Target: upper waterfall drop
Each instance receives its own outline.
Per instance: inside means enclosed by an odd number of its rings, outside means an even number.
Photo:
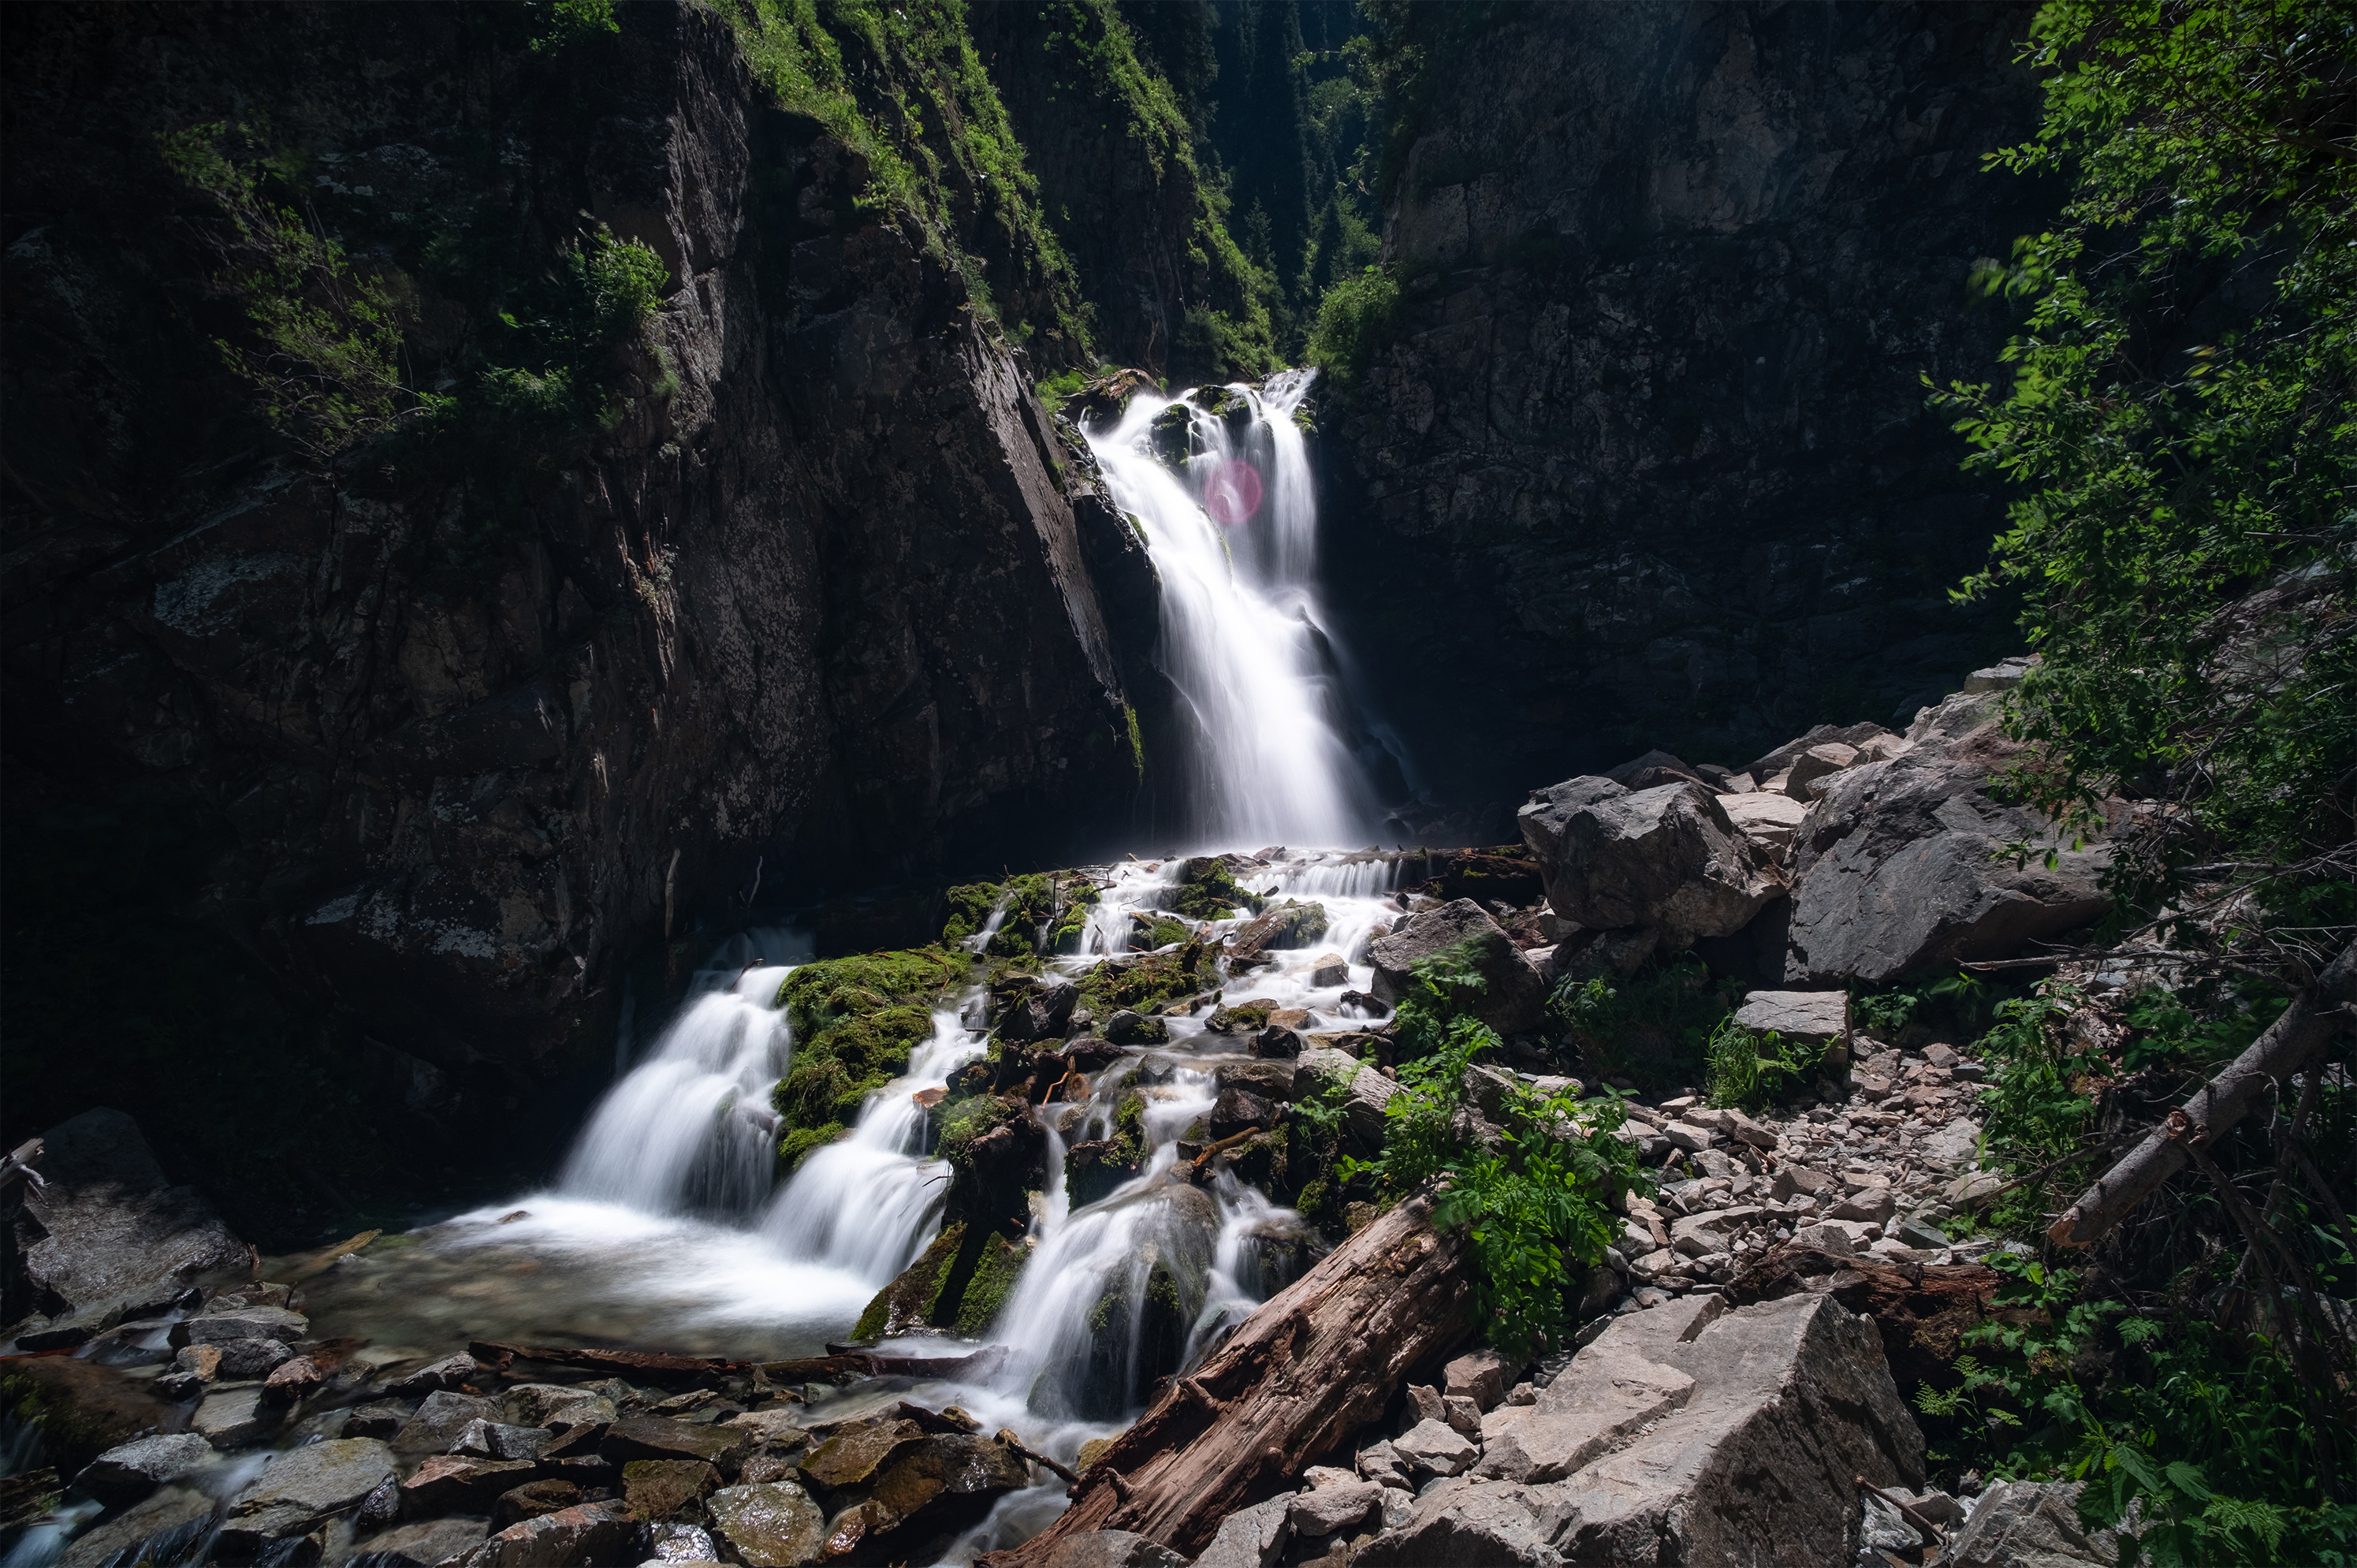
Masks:
[[[1383,815],[1371,780],[1347,736],[1349,700],[1318,593],[1317,499],[1302,434],[1294,419],[1317,372],[1296,369],[1271,377],[1264,385],[1191,389],[1173,398],[1140,392],[1109,430],[1082,430],[1115,505],[1143,531],[1161,584],[1162,637],[1155,660],[1178,693],[1197,741],[1189,757],[1150,759],[1152,771],[1178,786],[1183,801],[1179,830],[1192,846],[1221,849],[1266,843],[1335,846],[1364,843]]]

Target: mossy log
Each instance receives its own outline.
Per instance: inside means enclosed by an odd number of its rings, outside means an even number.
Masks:
[[[1364,1426],[1381,1417],[1402,1385],[1438,1366],[1468,1336],[1474,1273],[1465,1236],[1433,1230],[1428,1202],[1415,1198],[1382,1216],[1252,1315],[1196,1372],[1180,1378],[1082,1477],[1071,1508],[1048,1530],[1017,1547],[979,1558],[977,1568],[1039,1568],[1066,1537],[1109,1529],[1135,1531],[1189,1558],[1200,1552],[1227,1515],[1294,1488],[1306,1466],[1341,1455]]]

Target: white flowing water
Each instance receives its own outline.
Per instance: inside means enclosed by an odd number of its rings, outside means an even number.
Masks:
[[[1160,582],[1161,644],[1156,660],[1185,703],[1200,741],[1176,765],[1183,779],[1163,779],[1169,758],[1151,758],[1159,780],[1178,789],[1187,842],[1215,849],[1278,843],[1333,845],[1364,843],[1381,816],[1372,787],[1346,736],[1341,672],[1325,628],[1316,578],[1318,506],[1301,431],[1293,422],[1315,373],[1298,370],[1273,376],[1263,388],[1237,385],[1221,390],[1229,407],[1243,412],[1214,415],[1202,388],[1168,399],[1141,392],[1114,426],[1084,433],[1115,504],[1142,528]],[[1157,424],[1174,409],[1184,410],[1193,450],[1182,461],[1157,449]]]
[[[698,976],[675,1016],[600,1102],[551,1189],[432,1226],[398,1251],[360,1253],[309,1286],[315,1317],[376,1340],[367,1355],[389,1360],[470,1337],[531,1337],[763,1358],[808,1355],[848,1333],[864,1308],[940,1231],[950,1172],[927,1148],[932,1122],[920,1099],[985,1052],[979,991],[942,1008],[901,1077],[866,1098],[854,1130],[779,1180],[771,1089],[790,1068],[794,1044],[778,994],[808,944],[784,931],[741,935]],[[1091,1077],[1085,1101],[1035,1108],[1048,1144],[1047,1181],[1022,1243],[1032,1256],[986,1337],[1005,1352],[968,1380],[819,1397],[813,1420],[854,1416],[877,1398],[956,1402],[1064,1459],[1135,1415],[1157,1369],[1197,1364],[1238,1321],[1308,1264],[1318,1245],[1298,1217],[1226,1173],[1200,1187],[1178,1165],[1181,1140],[1204,1138],[1222,1061],[1245,1054],[1244,1040],[1207,1030],[1207,1008],[1167,1019],[1168,1042],[1131,1049]],[[1292,372],[1225,398],[1136,398],[1115,427],[1088,436],[1115,500],[1145,530],[1163,589],[1159,659],[1203,743],[1196,756],[1148,759],[1181,772],[1187,837],[1206,847],[1362,843],[1379,816],[1365,770],[1351,751],[1338,656],[1319,622],[1315,498],[1295,413],[1309,376]],[[1323,903],[1329,929],[1311,948],[1274,952],[1226,980],[1222,999],[1311,1009],[1315,1029],[1361,1016],[1342,997],[1372,983],[1363,962],[1320,972],[1319,954],[1360,955],[1372,928],[1397,916],[1395,860],[1364,852],[1273,848],[1235,864],[1243,886]],[[1083,870],[1100,895],[1073,955],[1044,961],[1065,977],[1168,934],[1176,863],[1133,861]],[[1071,1147],[1114,1134],[1116,1108],[1134,1090],[1144,1094],[1137,1175],[1077,1203],[1063,1173]],[[1060,1486],[1006,1498],[948,1560],[1024,1540],[1063,1507]],[[1155,452],[1154,423],[1183,402],[1193,455],[1173,467]],[[981,952],[1003,927],[1003,904],[967,945]],[[932,1341],[916,1354],[956,1354]]]

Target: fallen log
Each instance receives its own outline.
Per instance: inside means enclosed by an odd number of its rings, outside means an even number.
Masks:
[[[2096,1240],[2171,1176],[2192,1162],[2188,1147],[2204,1147],[2265,1101],[2271,1090],[2303,1069],[2336,1030],[2347,1025],[2349,1005],[2357,1000],[2357,943],[2351,944],[2324,971],[2314,986],[2297,994],[2284,1012],[2243,1054],[2200,1090],[2090,1187],[2050,1227],[2049,1238],[2060,1245],[2080,1247]]]
[[[676,1382],[695,1383],[749,1372],[750,1363],[715,1358],[693,1358],[662,1353],[566,1347],[531,1346],[477,1340],[469,1344],[469,1355],[504,1374],[514,1360],[521,1359],[604,1371],[668,1386]],[[792,1380],[819,1380],[813,1376]]]
[[[1465,1235],[1434,1231],[1428,1202],[1419,1197],[1380,1217],[1252,1314],[1196,1371],[1177,1380],[1079,1480],[1071,1506],[1047,1531],[1017,1547],[980,1558],[976,1568],[1041,1568],[1066,1536],[1107,1530],[1133,1530],[1189,1558],[1200,1552],[1227,1515],[1294,1488],[1306,1466],[1338,1454],[1384,1410],[1410,1376],[1438,1365],[1469,1335],[1473,1272]]]
[[[1992,1299],[2005,1278],[1984,1264],[1924,1265],[1839,1255],[1814,1247],[1786,1245],[1773,1249],[1738,1275],[1722,1293],[1728,1306],[1741,1307],[1811,1290],[1830,1294],[1846,1308],[1876,1320],[1894,1380],[1903,1393],[1921,1382],[1946,1383],[1964,1333],[1992,1316],[2007,1316],[1995,1310]]]

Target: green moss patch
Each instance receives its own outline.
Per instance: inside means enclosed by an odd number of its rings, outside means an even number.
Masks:
[[[932,1034],[931,1006],[970,973],[970,961],[963,954],[928,948],[824,961],[797,968],[781,984],[778,1001],[787,1013],[795,1041],[791,1068],[772,1093],[772,1102],[789,1130],[780,1155],[785,1159],[795,1134],[854,1124],[865,1097],[906,1071],[911,1050]],[[819,1140],[804,1138],[790,1156],[797,1161]]]
[[[943,945],[952,945],[963,940],[985,927],[1003,891],[999,884],[985,882],[952,886],[943,896],[951,912],[942,929],[941,940]]]
[[[1222,919],[1230,918],[1239,908],[1260,913],[1266,900],[1236,885],[1232,871],[1222,858],[1202,858],[1186,861],[1181,867],[1179,884],[1168,906],[1174,912],[1193,919]]]
[[[1151,1012],[1167,1003],[1214,988],[1220,983],[1215,950],[1199,940],[1188,940],[1175,950],[1100,961],[1080,983],[1081,1003],[1102,1017],[1125,1008],[1142,1013]]]
[[[918,1260],[871,1300],[853,1331],[854,1340],[869,1342],[921,1328],[948,1329],[966,1338],[979,1338],[990,1328],[1030,1258],[1031,1249],[986,1228],[958,1221],[947,1227]]]

